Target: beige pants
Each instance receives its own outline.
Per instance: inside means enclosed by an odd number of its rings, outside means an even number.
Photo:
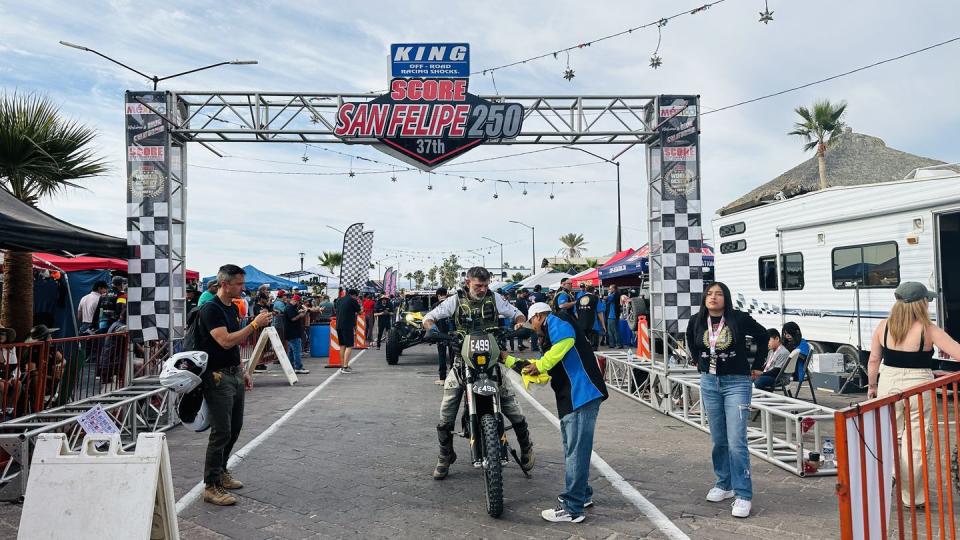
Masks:
[[[934,380],[933,370],[902,368],[880,365],[878,388],[878,396],[880,397],[904,391],[911,387]],[[919,398],[915,396],[909,399],[914,488],[914,505],[925,504],[927,490],[923,484],[923,467],[920,424]],[[905,432],[904,405],[902,401],[895,405],[897,429],[900,442],[900,471],[894,473],[898,479],[905,479],[900,484],[901,498],[904,504],[910,504],[910,487],[907,478],[910,473],[908,442]],[[928,391],[923,396],[923,410],[926,450],[929,455],[932,451],[930,437],[932,429],[931,422],[931,411],[934,400]]]

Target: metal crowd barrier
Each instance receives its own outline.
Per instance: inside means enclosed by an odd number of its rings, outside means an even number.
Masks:
[[[748,445],[750,454],[802,477],[836,475],[837,467],[826,464],[814,470],[807,463],[810,452],[821,452],[824,434],[820,427],[834,418],[835,410],[777,394],[753,389],[751,409],[759,411],[759,423],[753,421],[748,427]],[[605,380],[608,387],[658,411],[673,417],[689,425],[709,433],[707,417],[700,404],[699,375],[696,369],[671,360],[671,366],[666,366],[658,354],[653,354],[653,359],[643,359],[628,352],[608,351],[597,353],[605,362]]]
[[[77,451],[82,443],[84,433],[75,418],[98,404],[113,418],[120,429],[124,450],[135,446],[138,433],[164,431],[175,426],[178,422],[175,406],[175,396],[154,378],[134,380],[132,385],[95,396],[88,397],[66,405],[20,417],[0,424],[0,501],[14,501],[22,499],[26,489],[31,454],[36,437],[42,433],[65,433],[72,449]]]
[[[4,421],[39,412],[114,390],[126,386],[128,337],[126,333],[114,333],[23,343],[0,344],[0,412]]]
[[[837,440],[838,473],[837,492],[839,502],[841,539],[885,538],[895,535],[900,538],[956,538],[960,513],[960,464],[957,459],[960,439],[960,372],[906,389],[902,392],[862,403],[835,413]],[[891,513],[897,517],[891,524]]]

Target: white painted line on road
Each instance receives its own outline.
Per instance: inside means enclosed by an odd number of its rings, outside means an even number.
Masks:
[[[256,437],[231,456],[227,465],[229,469],[234,469],[249,455],[280,428],[288,420],[331,382],[342,373],[337,369],[336,371]],[[178,514],[200,498],[205,487],[202,481],[197,484],[176,503],[176,513]],[[350,360],[351,365],[367,350],[363,349]]]
[[[594,451],[591,458],[591,463],[608,481],[615,488],[630,502],[635,506],[668,538],[672,540],[690,540],[688,536],[652,503],[639,492]],[[520,394],[556,427],[560,430],[560,420],[540,403],[515,380],[520,377],[510,372],[510,381],[516,392]]]

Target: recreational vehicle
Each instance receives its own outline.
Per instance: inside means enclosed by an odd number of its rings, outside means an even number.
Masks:
[[[737,308],[746,311],[765,326],[779,328],[787,321],[796,321],[815,352],[842,352],[849,370],[858,356],[864,361],[870,349],[872,333],[894,304],[894,289],[903,281],[919,281],[938,294],[938,299],[930,304],[931,318],[960,340],[960,176],[954,171],[944,168],[914,171],[907,180],[829,188],[789,198],[779,195],[765,204],[718,217],[712,221],[717,279],[729,284]]]

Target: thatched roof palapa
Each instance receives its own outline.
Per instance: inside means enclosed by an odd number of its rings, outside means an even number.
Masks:
[[[847,127],[845,132],[834,140],[825,153],[827,186],[848,186],[901,180],[914,169],[946,164],[941,161],[914,155],[887,147],[882,139],[854,132]],[[818,159],[816,155],[725,206],[717,212],[722,216],[757,206],[772,199],[780,191],[788,198],[819,189]]]

